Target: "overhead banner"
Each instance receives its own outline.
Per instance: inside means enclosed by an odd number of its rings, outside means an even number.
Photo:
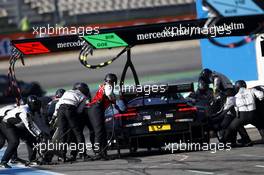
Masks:
[[[211,37],[240,36],[248,35],[254,33],[260,24],[264,22],[264,15],[256,15],[252,16],[230,17],[220,19],[214,27],[207,28],[203,27],[208,19],[193,20],[189,20],[173,22],[154,24],[119,28],[100,30],[100,33],[95,35],[88,35],[84,36],[84,39],[93,46],[98,49],[117,47],[131,46],[143,44],[147,44],[164,42],[186,40],[201,39]],[[26,55],[39,54],[50,52],[77,50],[81,49],[83,42],[77,35],[67,35],[65,36],[19,40],[12,41],[13,45]],[[33,42],[39,42],[37,47],[29,45]],[[39,48],[46,48],[44,50]]]

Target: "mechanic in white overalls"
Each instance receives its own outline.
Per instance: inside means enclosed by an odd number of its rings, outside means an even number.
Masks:
[[[28,151],[29,157],[29,161],[31,161],[35,160],[36,156],[36,151],[38,150],[33,150],[33,143],[35,143],[37,139],[35,139],[41,136],[41,131],[33,121],[33,116],[34,118],[35,113],[40,113],[41,103],[39,99],[35,96],[32,95],[27,98],[27,105],[24,105],[18,106],[11,110],[7,112],[5,116],[3,117],[1,122],[0,125],[0,129],[2,133],[7,140],[8,144],[4,154],[1,161],[1,165],[6,168],[10,168],[12,167],[8,165],[8,163],[12,156],[16,153],[19,143],[19,139],[21,138],[25,140],[27,144]]]
[[[263,100],[264,96],[264,92],[254,89],[247,89],[246,81],[240,80],[235,83],[235,87],[237,94],[233,97],[228,97],[224,106],[224,111],[229,111],[230,108],[235,107],[237,114],[237,115],[227,128],[224,137],[225,142],[229,142],[232,140],[232,136],[236,133],[238,128],[245,125],[250,124],[256,125],[255,120],[256,122],[256,107],[255,98],[260,99],[258,100]],[[244,142],[245,145],[250,144],[252,144],[250,139],[248,135],[247,136],[247,140],[245,144]]]

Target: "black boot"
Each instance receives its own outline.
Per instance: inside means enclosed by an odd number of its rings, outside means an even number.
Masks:
[[[264,129],[258,129],[259,132],[261,136],[262,141],[264,141]]]
[[[92,157],[85,153],[78,155],[80,156],[80,160],[81,159],[84,161],[88,161],[92,159]]]
[[[6,161],[2,161],[0,164],[0,167],[9,168],[13,168],[9,165],[8,164]]]
[[[64,163],[68,162],[72,162],[71,163],[75,161],[76,161],[76,157],[72,156],[68,157],[64,157],[63,160]]]
[[[12,158],[10,162],[10,163],[14,164],[23,163],[21,164],[26,164],[29,162],[25,160],[18,157],[14,158]]]
[[[246,139],[247,140],[240,138],[242,139],[238,139],[237,142],[237,144],[243,147],[246,147],[253,146],[253,142],[249,139],[250,140]]]

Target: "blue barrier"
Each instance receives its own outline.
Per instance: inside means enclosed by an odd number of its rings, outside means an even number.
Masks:
[[[224,74],[234,81],[241,79],[248,81],[259,80],[258,67],[256,57],[256,42],[254,41],[250,43],[240,47],[236,48],[224,48],[216,46],[211,43],[206,39],[201,39],[200,43],[202,58],[202,64],[203,68],[209,68],[215,70]],[[215,6],[220,13],[223,13],[220,15],[230,16],[256,14],[263,13],[263,10],[256,5],[252,0],[244,1],[244,6],[240,7],[241,6],[233,4],[240,2],[232,0],[225,1],[212,1],[210,0],[207,2],[216,3]],[[208,12],[202,6],[202,0],[196,0],[197,14],[197,18],[208,18]],[[216,39],[222,43],[232,43],[243,39],[243,37],[226,37]],[[229,9],[237,9],[232,13],[226,13]],[[228,7],[226,3],[230,5]],[[215,2],[219,2],[218,4]],[[225,5],[222,4],[225,3]]]
[[[26,175],[24,174],[33,175],[60,175],[62,174],[47,171],[41,170],[39,170],[35,168],[30,167],[26,167],[23,165],[17,165],[11,164],[12,168],[11,169],[7,169],[3,168],[0,167],[0,174],[3,175],[11,175],[9,174],[18,175]],[[0,159],[1,159],[4,153],[5,149],[6,148],[4,148],[0,150]]]

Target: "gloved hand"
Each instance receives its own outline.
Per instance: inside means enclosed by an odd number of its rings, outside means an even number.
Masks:
[[[214,97],[216,101],[221,99],[221,96],[218,94]]]
[[[39,134],[36,138],[37,142],[41,142],[45,143],[46,141],[50,139],[50,138],[51,137],[46,134],[42,132],[42,133]]]
[[[22,122],[15,124],[16,128],[24,129],[24,125],[23,122]]]
[[[49,123],[49,126],[53,128],[57,127],[56,126],[56,122],[57,118],[54,116],[53,116]]]
[[[59,109],[55,110],[52,117],[55,117],[56,118],[58,114],[58,110]]]
[[[36,139],[37,143],[41,143],[43,139],[42,140],[43,137],[41,132],[37,137],[36,135]]]

